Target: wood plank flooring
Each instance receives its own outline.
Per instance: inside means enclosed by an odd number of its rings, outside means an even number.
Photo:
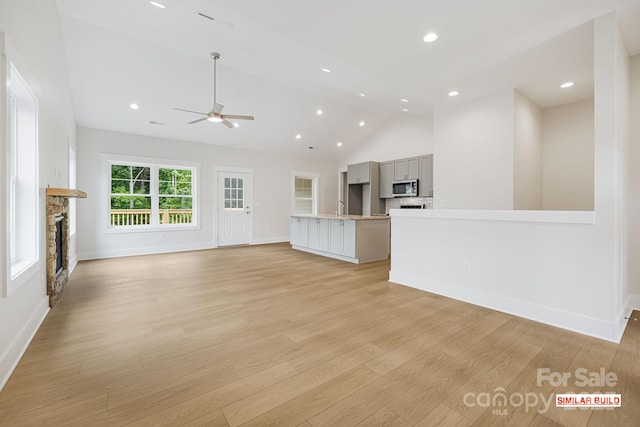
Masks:
[[[629,323],[621,344],[617,345],[387,282],[389,261],[354,265],[291,250],[288,244],[281,244],[82,262],[77,267],[59,304],[51,311],[0,396],[0,425],[151,426],[163,425],[271,426],[636,426],[640,425],[640,319]],[[567,392],[602,391],[622,393],[623,406],[614,410],[569,410],[556,408],[554,399],[547,409],[542,399]],[[582,367],[593,373],[602,368],[619,376],[615,387],[575,388],[573,372]],[[537,384],[538,368],[573,373],[568,385]],[[511,399],[502,407],[501,395]]]

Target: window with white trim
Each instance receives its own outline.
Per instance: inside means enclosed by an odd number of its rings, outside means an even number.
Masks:
[[[109,164],[110,180],[109,207],[109,227],[113,229],[119,228],[140,229],[155,227],[179,227],[197,224],[195,191],[197,171],[197,167],[166,164],[112,160]]]
[[[317,187],[318,185],[318,174],[313,173],[293,172],[292,177],[293,188],[292,189],[292,212],[296,215],[317,215],[318,195]]]
[[[11,280],[15,279],[39,261],[39,240],[38,235],[39,223],[38,168],[38,100],[13,64],[10,68],[8,91],[9,101],[9,168],[8,172],[9,190],[9,246],[11,270]]]

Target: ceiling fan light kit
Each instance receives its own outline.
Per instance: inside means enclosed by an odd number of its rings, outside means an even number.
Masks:
[[[222,114],[223,105],[217,103],[216,91],[217,79],[217,60],[221,58],[219,52],[213,52],[209,55],[214,61],[214,102],[211,111],[207,113],[179,108],[174,108],[174,110],[181,111],[203,115],[205,117],[188,122],[188,124],[195,124],[206,120],[215,123],[221,123],[229,128],[238,127],[226,119],[245,120],[254,120],[254,116],[244,115],[238,115]]]

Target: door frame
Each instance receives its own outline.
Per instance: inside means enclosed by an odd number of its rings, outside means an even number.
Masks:
[[[249,178],[251,182],[251,193],[249,203],[252,210],[249,227],[250,239],[249,245],[253,245],[254,236],[253,232],[254,228],[254,215],[255,211],[254,198],[254,193],[255,189],[254,184],[254,169],[252,168],[229,167],[225,166],[214,166],[213,171],[214,174],[213,178],[214,184],[213,194],[214,200],[213,237],[214,247],[219,248],[218,232],[219,226],[220,203],[218,191],[219,186],[218,177],[220,172],[241,173],[249,174]]]

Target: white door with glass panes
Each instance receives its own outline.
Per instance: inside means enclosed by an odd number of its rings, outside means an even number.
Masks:
[[[252,174],[248,173],[218,171],[218,246],[242,245],[251,243],[252,233]]]

